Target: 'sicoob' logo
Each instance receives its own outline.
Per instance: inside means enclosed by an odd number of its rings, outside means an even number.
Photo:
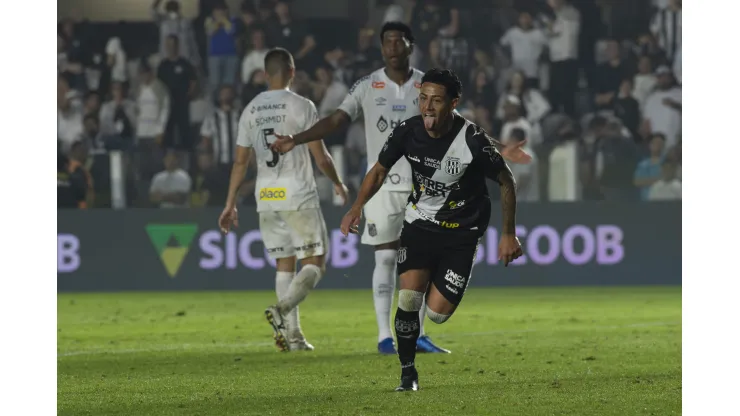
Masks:
[[[178,272],[189,250],[190,245],[197,232],[198,228],[196,224],[150,224],[145,227],[146,231],[160,258],[169,276],[173,279]]]

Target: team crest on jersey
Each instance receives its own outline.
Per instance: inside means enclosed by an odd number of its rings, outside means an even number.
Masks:
[[[381,115],[376,125],[376,126],[381,133],[385,132],[389,126],[387,120]]]
[[[407,255],[407,251],[406,247],[400,247],[397,254],[397,263],[400,264],[405,262],[406,260]]]
[[[460,173],[461,169],[461,162],[459,158],[449,157],[444,160],[444,170],[447,174],[452,175],[456,175]]]
[[[368,223],[368,234],[372,237],[378,236],[377,235],[377,230],[376,225],[372,223]]]

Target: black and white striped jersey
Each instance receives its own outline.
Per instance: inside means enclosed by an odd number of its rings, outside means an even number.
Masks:
[[[453,114],[454,120],[453,127],[444,137],[432,138],[427,134],[421,115],[409,118],[394,129],[379,154],[378,163],[389,170],[402,156],[411,164],[413,188],[405,213],[405,221],[432,231],[485,232],[489,223],[491,211],[490,201],[485,181],[486,177],[496,180],[500,171],[508,168],[502,157],[485,131],[458,114]]]

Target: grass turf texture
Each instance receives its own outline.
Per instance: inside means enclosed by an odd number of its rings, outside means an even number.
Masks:
[[[314,291],[301,307],[302,327],[315,352],[278,353],[272,343],[271,329],[263,317],[263,309],[274,301],[274,292],[189,293],[58,294],[58,415],[417,415],[422,414],[479,415],[678,415],[681,411],[681,288],[597,288],[471,289],[453,318],[442,326],[426,320],[425,329],[441,346],[452,349],[452,355],[422,354],[417,357],[421,388],[420,392],[394,393],[400,373],[397,357],[376,354],[376,326],[370,291]]]

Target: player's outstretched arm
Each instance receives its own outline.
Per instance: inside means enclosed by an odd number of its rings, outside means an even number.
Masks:
[[[341,225],[341,231],[346,236],[350,233],[359,233],[359,226],[362,210],[364,206],[378,191],[382,186],[387,176],[389,169],[376,162],[372,169],[368,172],[363,181],[357,196],[356,200],[348,212],[343,219]]]
[[[347,204],[348,194],[348,189],[343,183],[337,171],[331,156],[322,139],[320,140],[308,143],[309,149],[320,171],[332,181],[335,189],[335,193],[341,197],[343,201],[342,205]]]
[[[510,169],[504,164],[499,170],[496,180],[500,183],[502,215],[503,222],[499,247],[499,260],[503,260],[505,266],[523,254],[520,244],[516,236],[516,209],[517,205],[516,188],[516,182]]]
[[[240,187],[246,174],[249,162],[253,148],[237,145],[229,185],[228,194],[224,210],[219,218],[219,225],[222,232],[228,233],[232,224],[238,228],[238,219],[236,207],[236,198]]]
[[[276,133],[276,141],[271,146],[271,150],[283,153],[290,151],[297,145],[303,144],[319,140],[332,133],[342,126],[350,121],[350,116],[342,110],[337,110],[330,115],[320,120],[307,130],[293,136],[283,136]]]

